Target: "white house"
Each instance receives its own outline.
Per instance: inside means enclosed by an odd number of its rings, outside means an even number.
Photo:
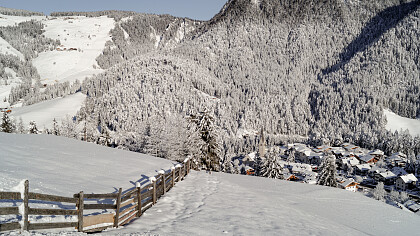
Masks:
[[[409,175],[404,175],[397,178],[396,183],[396,188],[402,190],[411,189],[415,187],[418,180],[413,174],[407,174]]]
[[[359,183],[356,182],[352,179],[347,179],[347,180],[343,182],[338,184],[339,187],[348,191],[355,192],[357,191]]]

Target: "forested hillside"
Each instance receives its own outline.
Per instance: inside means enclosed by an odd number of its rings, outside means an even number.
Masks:
[[[186,116],[207,108],[213,113],[223,146],[222,155],[239,155],[255,149],[257,129],[265,128],[269,145],[291,141],[307,141],[314,145],[350,142],[369,148],[380,148],[389,153],[399,151],[420,153],[420,137],[412,137],[407,131],[391,133],[385,129],[386,119],[383,110],[388,109],[403,117],[420,119],[419,13],[419,0],[346,1],[342,0],[229,0],[220,12],[210,20],[205,22],[165,15],[154,15],[115,11],[91,12],[53,12],[52,17],[86,16],[90,17],[107,16],[115,19],[115,28],[110,31],[110,37],[102,53],[95,61],[105,72],[83,82],[80,89],[89,96],[86,103],[75,119],[63,122],[62,135],[173,159],[181,159],[190,152],[191,140],[188,133]],[[59,43],[41,37],[42,26],[34,21],[30,31],[25,31],[23,26],[16,28],[16,32],[35,34],[42,46],[36,44],[33,51],[21,48],[26,58],[32,58],[39,52]],[[78,91],[78,84],[69,89],[70,85],[62,84],[45,90],[41,100],[51,98],[60,90]],[[11,37],[14,25],[1,28],[5,37]],[[37,76],[29,63],[22,74]],[[12,102],[29,94],[13,91]],[[24,36],[15,47],[29,47]],[[9,57],[6,63],[23,64],[17,58]],[[27,97],[28,104],[41,99]]]
[[[278,143],[285,140],[285,136],[306,138],[313,143],[337,143],[345,141],[368,147],[379,147],[389,152],[404,151],[413,148],[419,153],[419,138],[414,139],[407,133],[391,133],[385,130],[386,121],[382,109],[388,108],[400,115],[411,118],[420,117],[419,42],[419,1],[341,1],[337,0],[305,2],[301,1],[247,0],[231,0],[211,21],[201,23],[181,42],[173,47],[158,47],[149,51],[139,47],[145,54],[111,68],[105,73],[85,82],[82,89],[90,96],[86,107],[89,123],[113,134],[115,144],[137,151],[149,152],[151,146],[155,153],[164,156],[178,148],[163,140],[183,139],[174,129],[172,124],[184,124],[183,116],[208,106],[214,113],[217,125],[221,128],[225,152],[240,152],[253,147],[254,139],[237,137],[241,130],[259,130],[262,126],[267,131],[269,142]],[[139,30],[135,24],[121,24],[125,32],[140,32],[139,42],[150,33],[149,27]],[[162,25],[168,23],[161,16]],[[151,48],[150,42],[141,44]],[[175,129],[182,129],[183,125],[177,125]],[[115,49],[118,55],[123,49]],[[131,59],[131,55],[122,59]]]

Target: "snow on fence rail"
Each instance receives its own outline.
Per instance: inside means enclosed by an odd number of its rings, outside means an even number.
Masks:
[[[136,218],[140,217],[143,213],[154,205],[161,196],[175,186],[175,182],[181,181],[190,171],[191,167],[191,163],[188,159],[184,165],[178,165],[166,173],[163,171],[156,176],[151,178],[151,183],[142,187],[137,183],[136,188],[128,190],[123,194],[121,187],[117,193],[99,194],[86,194],[82,191],[70,197],[66,197],[29,192],[29,181],[25,180],[23,193],[17,192],[0,192],[0,200],[13,201],[23,201],[21,207],[0,207],[0,215],[21,215],[23,219],[19,222],[6,223],[0,224],[0,232],[18,230],[27,231],[31,230],[52,229],[75,227],[79,232],[98,232],[113,227],[117,228],[127,224]],[[29,220],[29,215],[40,216],[77,216],[77,221],[70,222],[44,223],[31,223]],[[65,209],[51,209],[33,208],[29,206],[29,203],[34,203],[34,199],[38,205],[41,203],[48,204],[52,202],[59,203],[74,204],[71,210]],[[96,215],[84,215],[84,210],[114,210],[114,213],[107,213]],[[84,201],[105,199],[116,203],[89,204]]]

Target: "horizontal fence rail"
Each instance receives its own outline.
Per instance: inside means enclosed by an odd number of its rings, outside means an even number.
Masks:
[[[191,163],[188,158],[182,165],[178,165],[167,172],[161,172],[150,181],[152,182],[142,187],[137,183],[136,187],[123,192],[121,188],[116,193],[94,194],[96,193],[86,194],[82,191],[70,197],[66,197],[46,194],[29,192],[29,181],[25,180],[23,192],[0,192],[0,200],[16,202],[21,201],[22,207],[0,207],[0,215],[17,215],[16,219],[21,218],[21,222],[0,223],[0,232],[18,230],[26,231],[33,230],[71,228],[75,228],[80,232],[98,232],[113,227],[117,228],[128,224],[140,216],[154,205],[160,197],[164,196],[168,191],[174,187],[176,182],[183,180],[190,171],[191,167]],[[60,216],[77,216],[77,222],[33,223],[29,221],[29,216]],[[73,209],[56,209],[34,208],[29,206],[31,202],[38,204],[57,204],[66,203],[68,207]],[[85,210],[111,210],[111,212],[107,212],[95,215],[84,215]],[[106,199],[106,203],[86,203],[85,200],[92,201]]]

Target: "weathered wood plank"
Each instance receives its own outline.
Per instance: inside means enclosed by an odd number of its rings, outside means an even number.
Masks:
[[[84,204],[84,208],[85,210],[102,209],[117,209],[116,205],[112,204]]]
[[[66,228],[72,227],[76,227],[78,226],[78,222],[64,222],[62,223],[43,223],[29,224],[28,230],[32,230],[49,229]]]
[[[83,232],[84,218],[84,193],[82,190],[79,194],[79,201],[77,205],[78,213],[78,224],[77,229],[78,227],[78,232]]]
[[[135,202],[135,201],[134,197],[133,199],[128,200],[120,204],[120,208],[122,208],[131,204]]]
[[[82,231],[85,233],[93,233],[100,232],[107,229],[112,227],[114,225],[110,224],[112,225],[106,226],[95,228],[90,229]]]
[[[118,193],[108,193],[106,194],[84,194],[84,198],[87,199],[116,199],[118,197]],[[79,194],[74,194],[73,198],[79,198]]]
[[[144,191],[150,191],[150,188],[153,187],[153,184],[149,184],[141,188],[141,189],[143,195]]]
[[[22,199],[21,197],[21,193],[19,192],[0,192],[0,200],[18,200]]]
[[[29,214],[32,215],[78,215],[78,211],[77,210],[73,210],[55,209],[43,209],[29,208]]]
[[[78,198],[63,197],[61,196],[50,195],[38,193],[29,193],[29,199],[45,201],[57,202],[76,203],[78,202]]]
[[[134,205],[120,212],[120,219],[134,209],[137,209],[137,205]]]
[[[12,222],[14,223],[10,223],[0,224],[0,232],[21,229],[21,226],[19,222]]]
[[[84,217],[83,228],[85,228],[96,225],[108,223],[113,223],[114,221],[114,214],[112,213],[108,213],[110,214],[103,214],[90,216],[86,216]]]
[[[145,206],[149,204],[149,203],[153,203],[153,199],[151,198],[149,198],[149,199],[143,202],[143,206]]]
[[[142,214],[153,206],[153,204],[145,204],[145,207],[142,208]]]
[[[135,190],[131,190],[123,195],[122,194],[121,200],[122,202],[126,201],[126,200],[131,198],[137,195],[137,189],[133,189]]]
[[[2,207],[4,208],[0,208],[0,215],[17,215],[21,214],[19,212],[19,208],[17,207]]]
[[[126,225],[127,224],[133,220],[136,216],[137,214],[137,210],[134,211],[130,214],[125,215],[128,217],[125,219],[121,219],[119,225],[122,226]]]
[[[152,196],[153,192],[154,191],[149,191],[145,193],[142,193],[142,200]]]
[[[122,188],[119,188],[119,191],[116,204],[116,212],[114,220],[114,227],[117,228],[118,228],[119,215],[120,211],[121,198]]]

